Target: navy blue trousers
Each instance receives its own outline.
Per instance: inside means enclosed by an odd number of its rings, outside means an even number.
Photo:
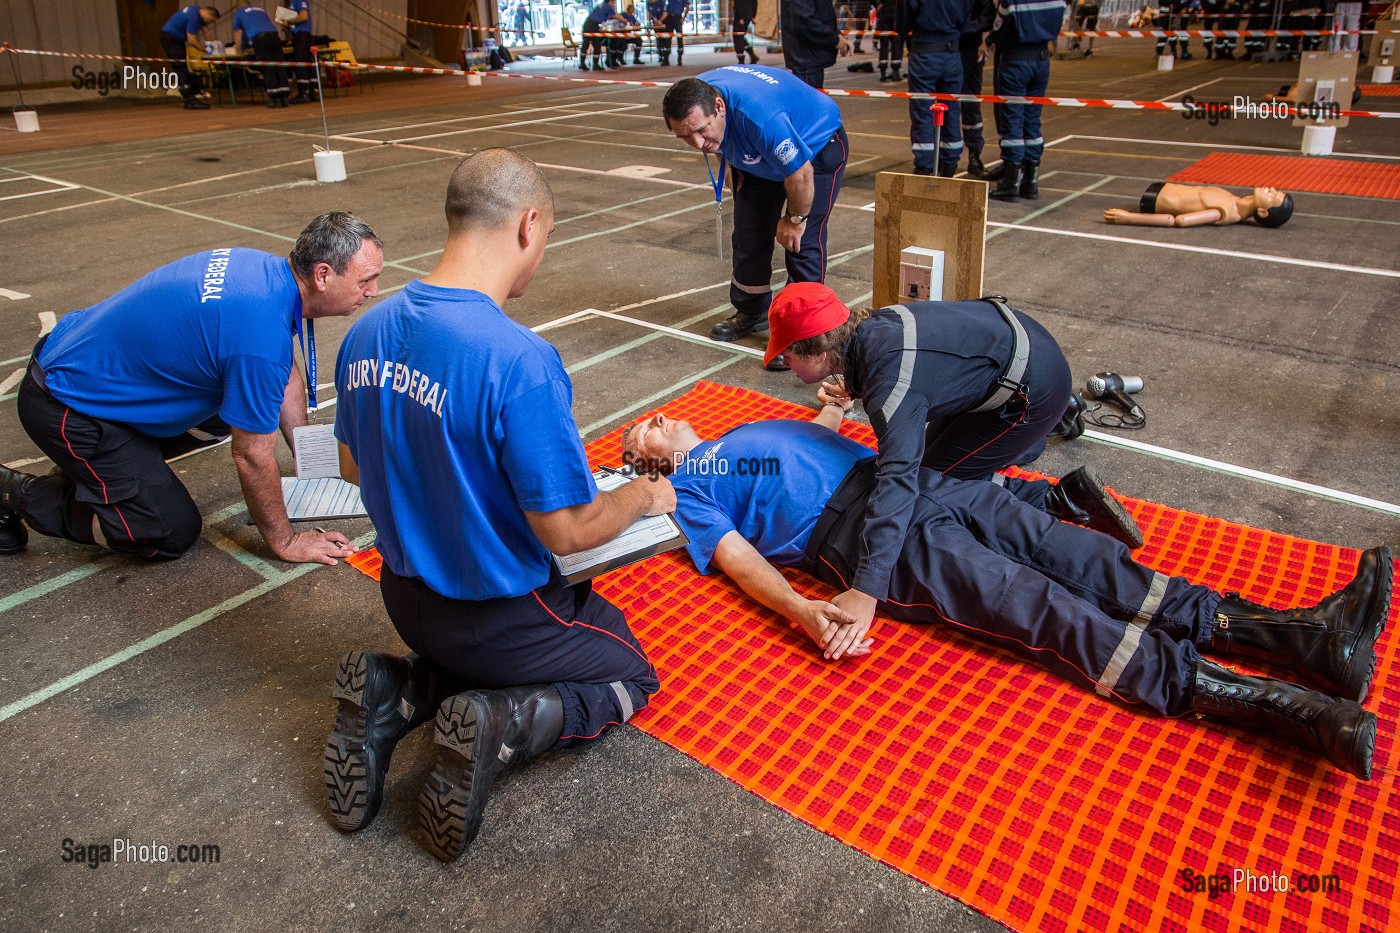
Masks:
[[[1209,643],[1212,618],[1221,597],[1208,588],[1157,573],[1133,560],[1126,546],[1107,536],[1052,519],[989,483],[953,480],[923,469],[916,509],[881,612],[899,621],[944,624],[1032,660],[1070,682],[1125,704],[1142,705],[1165,717],[1188,713],[1199,645]],[[846,589],[857,559],[873,458],[856,467],[831,499],[807,548],[804,569],[835,588]]]
[[[998,132],[1001,157],[1007,164],[1027,162],[1039,164],[1043,153],[1043,138],[1041,132],[1042,105],[1006,104],[993,104]],[[993,73],[995,94],[1011,96],[1045,96],[1051,64],[1047,60],[998,61]]]
[[[936,168],[941,175],[950,176],[955,173],[963,148],[959,101],[946,102],[948,107],[940,139],[936,140],[937,130],[930,107],[933,101],[912,98],[909,102],[911,122],[911,142],[916,170],[932,173]],[[908,53],[907,68],[908,88],[911,93],[961,93],[963,81],[962,59],[957,50],[940,52],[920,52],[917,45],[911,43]]]
[[[740,317],[751,320],[766,318],[772,298],[772,259],[778,222],[784,212],[787,198],[784,183],[760,177],[732,167],[731,182],[734,207],[734,223],[732,235],[733,275],[730,288],[730,300]],[[828,218],[835,204],[843,180],[849,145],[845,131],[841,127],[812,159],[814,198],[803,234],[800,252],[784,252],[784,262],[789,282],[823,282],[826,270]]]
[[[980,155],[984,147],[984,131],[981,104],[975,101],[963,101],[959,103],[961,118],[961,130],[966,149],[970,152]],[[966,94],[981,94],[983,87],[983,62],[978,60],[979,45],[963,42],[960,46],[963,76],[960,92]]]
[[[1045,450],[1046,438],[1062,417],[1072,390],[1072,374],[1066,358],[1052,335],[1035,320],[1021,316],[1031,347],[1025,377],[1026,394],[1014,396],[998,410],[980,413],[964,413],[928,421],[922,466],[955,478],[991,480],[1009,490],[1017,498],[1038,509],[1042,509],[1052,484],[1044,480],[1024,480],[1001,476],[996,472],[1010,465],[1033,462]]]
[[[596,739],[608,728],[626,722],[660,686],[657,674],[618,608],[595,593],[588,582],[567,587],[556,574],[546,584],[522,596],[469,602],[442,596],[418,579],[397,576],[385,565],[381,579],[381,593],[389,616],[401,638],[413,651],[439,665],[462,681],[464,689],[492,689],[548,682],[561,693],[565,724],[556,749]]]

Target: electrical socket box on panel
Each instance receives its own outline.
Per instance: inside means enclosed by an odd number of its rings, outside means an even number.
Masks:
[[[900,278],[899,297],[901,301],[943,300],[944,263],[944,251],[918,247],[907,247],[900,252]]]

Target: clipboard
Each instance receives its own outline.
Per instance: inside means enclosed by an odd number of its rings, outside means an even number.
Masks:
[[[569,555],[553,555],[554,562],[566,584],[572,585],[659,554],[685,546],[690,541],[671,514],[642,517],[616,538],[595,548]],[[600,491],[605,491],[617,488],[632,480],[628,474],[604,467],[593,474]]]

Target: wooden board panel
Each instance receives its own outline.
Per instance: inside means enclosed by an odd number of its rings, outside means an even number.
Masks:
[[[1350,110],[1358,62],[1358,53],[1354,51],[1333,52],[1304,52],[1300,58],[1296,100],[1301,105],[1314,101],[1321,97],[1339,104],[1342,110]],[[1349,116],[1334,120],[1314,119],[1306,120],[1296,117],[1292,122],[1293,126],[1331,126],[1340,128],[1349,125]],[[1331,82],[1333,88],[1324,95],[1318,93],[1318,82]]]
[[[899,292],[899,251],[912,245],[945,252],[943,294],[946,301],[982,298],[982,288],[988,184],[983,181],[882,172],[877,175],[874,230],[873,307],[880,308],[895,302]]]

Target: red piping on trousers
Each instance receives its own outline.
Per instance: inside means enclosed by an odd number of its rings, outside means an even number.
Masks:
[[[615,639],[629,649],[651,668],[650,662],[642,652],[612,632],[575,620],[567,623],[551,610],[538,595],[537,591],[531,590],[532,594],[543,609],[560,624],[569,627],[579,626]]]
[[[567,739],[571,740],[575,739],[582,740],[587,740],[595,738],[608,728],[612,726],[621,725],[619,721],[610,721],[592,735],[585,736],[573,735],[561,736],[561,740]]]
[[[825,281],[827,259],[825,249],[825,242],[822,235],[829,219],[837,194],[837,188],[833,184],[826,215],[818,231],[818,241],[821,258],[821,282]],[[843,156],[841,164],[844,168],[849,154],[843,142]]]
[[[1076,664],[1065,658],[1052,648],[1032,646],[1012,636],[997,634],[956,622],[942,614],[936,607],[929,604],[904,604],[887,598],[883,600],[893,605],[909,608],[928,608],[947,624],[956,628],[963,629],[984,637],[1001,639],[1020,644],[1030,652],[1048,652],[1054,655],[1067,665],[1079,671],[1090,682],[1097,683],[1097,678],[1091,676]],[[850,589],[841,573],[822,556],[821,561],[833,571],[846,589]],[[1109,691],[1115,698],[1128,705],[1141,705],[1140,701],[1125,698],[1113,691]]]
[[[1030,403],[1023,390],[1018,390],[1017,394],[1024,400],[1025,406],[1017,420],[997,435],[975,449],[966,454],[961,459],[940,472],[946,474],[957,467],[968,458],[978,453],[987,446],[993,443],[1020,424],[1030,412]]]
[[[101,485],[104,504],[111,505],[123,525],[129,540],[134,543],[135,539],[119,507],[112,504],[110,500],[105,482],[98,475],[92,467],[88,460],[77,455],[66,435],[66,422],[71,409],[66,407],[60,426],[60,431],[70,454],[87,468],[97,482]]]

